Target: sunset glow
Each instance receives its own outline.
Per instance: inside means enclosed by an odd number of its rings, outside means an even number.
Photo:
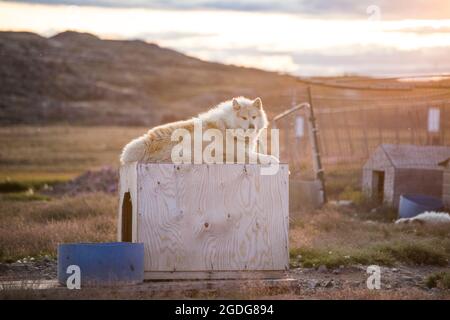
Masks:
[[[107,39],[140,39],[171,48],[202,59],[303,75],[321,75],[351,73],[366,73],[374,75],[427,73],[442,73],[450,70],[450,59],[443,58],[450,55],[450,20],[388,20],[352,19],[322,19],[294,14],[267,12],[241,12],[221,10],[162,10],[139,8],[126,8],[90,7],[67,5],[53,5],[0,2],[0,30],[29,31],[48,36],[67,30],[73,30],[92,33]],[[393,52],[397,55],[398,62],[408,62],[402,57],[419,55],[424,59],[408,66],[394,67],[394,61],[389,60]],[[384,65],[375,66],[388,59],[388,67]],[[349,64],[353,58],[357,64],[353,67]],[[370,67],[369,60],[375,65]]]

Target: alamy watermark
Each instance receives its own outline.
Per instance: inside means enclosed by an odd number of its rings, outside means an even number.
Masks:
[[[261,169],[261,175],[273,175],[277,173],[279,168],[279,133],[278,129],[270,129],[270,154],[265,154],[268,150],[268,129],[257,130],[255,129],[229,129],[221,130],[213,128],[203,129],[203,122],[199,119],[194,119],[194,127],[193,132],[183,128],[179,128],[173,131],[170,139],[174,142],[179,142],[172,148],[171,159],[174,164],[190,163],[199,164],[205,163],[210,164],[237,163],[262,164]]]
[[[67,268],[66,273],[71,275],[66,279],[66,284],[67,288],[71,290],[76,289],[81,289],[81,270],[79,266],[77,265],[69,265]]]
[[[368,15],[368,20],[373,21],[377,21],[381,20],[381,8],[377,5],[370,5],[366,8],[366,12]]]
[[[368,265],[366,272],[371,275],[367,278],[366,284],[368,289],[371,290],[377,290],[381,289],[381,270],[380,266],[376,265],[370,265],[369,267]]]

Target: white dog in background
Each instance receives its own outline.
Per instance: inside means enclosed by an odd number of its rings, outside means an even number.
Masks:
[[[425,212],[411,218],[403,218],[399,219],[394,223],[399,224],[407,224],[411,223],[424,224],[430,225],[445,224],[450,224],[450,216],[448,213],[442,212],[437,212],[431,211],[429,212]]]

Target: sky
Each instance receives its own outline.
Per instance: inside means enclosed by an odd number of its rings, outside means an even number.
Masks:
[[[0,1],[0,30],[29,31],[48,36],[67,30],[89,32],[106,39],[138,39],[159,44],[205,60],[259,68],[302,76],[323,76],[349,74],[356,74],[376,76],[397,76],[450,73],[450,0],[333,0],[287,0],[283,1],[263,0],[226,0],[146,0],[64,0]]]

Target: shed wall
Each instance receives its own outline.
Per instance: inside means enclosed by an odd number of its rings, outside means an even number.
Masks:
[[[442,196],[444,204],[447,208],[450,208],[450,167],[448,163],[444,170],[443,175],[443,191]]]
[[[390,167],[385,170],[385,175],[384,196],[384,203],[392,206],[395,200],[395,173],[396,169],[392,167]]]
[[[395,169],[395,180],[394,187],[395,191],[394,196],[394,205],[398,208],[400,196],[403,194],[420,194],[438,197],[442,197],[443,183],[443,170],[417,169]]]
[[[375,150],[371,156],[366,162],[363,167],[362,180],[362,190],[365,195],[372,198],[375,194],[376,190],[374,190],[373,171],[381,171],[385,172],[385,178],[384,197],[385,201],[393,198],[393,191],[391,190],[393,183],[393,167],[391,162],[387,156],[381,146]]]

